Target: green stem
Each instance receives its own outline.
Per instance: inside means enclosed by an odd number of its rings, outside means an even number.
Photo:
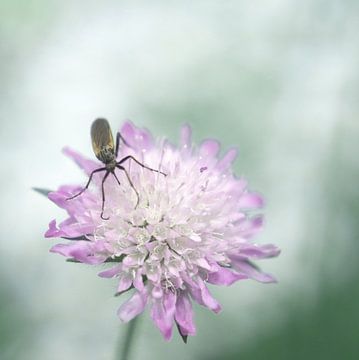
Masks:
[[[137,325],[139,320],[137,315],[134,319],[129,322],[127,326],[127,330],[123,341],[120,341],[120,343],[115,360],[129,360],[130,358],[130,354],[132,345],[134,341],[134,336],[136,328]]]

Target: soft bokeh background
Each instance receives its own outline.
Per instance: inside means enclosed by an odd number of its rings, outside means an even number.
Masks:
[[[280,284],[266,285],[242,281],[229,288],[212,290],[225,309],[219,316],[196,306],[197,336],[184,345],[176,334],[171,343],[165,343],[146,315],[142,318],[133,353],[133,359],[286,359],[359,359],[358,215],[359,137],[359,3],[353,0],[195,1],[104,1],[0,0],[0,132],[1,167],[0,206],[1,210],[0,275],[0,359],[113,359],[115,344],[125,333],[126,325],[120,324],[115,314],[122,299],[112,297],[116,281],[99,279],[95,269],[82,265],[66,263],[60,256],[47,253],[53,241],[43,239],[48,221],[64,215],[52,203],[31,190],[32,186],[54,188],[64,183],[85,183],[85,176],[60,152],[63,145],[69,145],[92,157],[88,128],[94,118],[105,115],[116,129],[126,118],[176,142],[181,123],[188,122],[193,126],[195,140],[217,137],[226,149],[234,144],[240,148],[240,157],[235,165],[236,172],[249,180],[252,188],[261,191],[267,199],[266,228],[259,241],[279,244],[283,251],[280,258],[260,263],[264,269],[277,275]]]

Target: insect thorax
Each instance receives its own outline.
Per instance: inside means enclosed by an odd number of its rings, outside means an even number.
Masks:
[[[116,158],[112,147],[106,146],[102,148],[97,155],[96,155],[99,160],[105,164],[116,162]]]

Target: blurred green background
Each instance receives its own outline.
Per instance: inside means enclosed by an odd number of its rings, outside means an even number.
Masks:
[[[64,259],[47,251],[56,242],[42,238],[49,221],[65,215],[46,199],[31,191],[32,186],[54,188],[64,183],[82,183],[86,180],[80,170],[60,153],[63,145],[70,145],[92,158],[88,128],[95,117],[106,116],[115,129],[127,118],[161,136],[177,141],[180,125],[186,121],[193,126],[195,141],[215,136],[225,148],[239,146],[240,156],[235,165],[236,174],[247,177],[252,187],[266,196],[266,228],[259,238],[262,243],[277,243],[283,250],[280,258],[261,262],[259,266],[279,277],[278,285],[264,285],[253,282],[240,282],[229,288],[211,288],[224,308],[218,316],[196,305],[197,336],[184,345],[176,334],[170,343],[165,343],[146,314],[142,318],[133,353],[133,359],[277,359],[359,359],[359,289],[358,285],[359,223],[358,219],[359,133],[359,2],[351,0],[203,1],[104,1],[0,0],[0,148],[1,152],[0,333],[0,359],[113,359],[116,343],[124,336],[126,328],[116,317],[116,311],[123,299],[112,297],[116,284],[96,277],[96,270],[83,265],[65,263]]]

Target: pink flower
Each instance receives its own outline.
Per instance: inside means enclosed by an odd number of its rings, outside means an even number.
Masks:
[[[128,121],[122,126],[121,133],[129,146],[123,145],[120,151],[120,158],[131,154],[145,165],[166,173],[166,177],[142,168],[134,162],[127,163],[126,167],[139,196],[138,207],[136,194],[122,171],[116,172],[122,186],[110,175],[105,186],[105,213],[109,220],[100,218],[102,204],[101,189],[102,173],[94,175],[92,188],[73,200],[66,200],[81,190],[82,186],[63,186],[57,191],[49,194],[49,198],[68,213],[68,218],[57,226],[55,219],[50,224],[45,237],[59,237],[69,239],[69,243],[56,245],[50,250],[74,261],[90,264],[112,263],[111,267],[99,273],[102,278],[117,278],[117,295],[133,289],[133,296],[118,309],[118,317],[126,323],[144,311],[146,306],[150,307],[151,318],[167,341],[171,338],[173,326],[175,322],[183,339],[196,333],[193,317],[192,300],[218,313],[222,306],[212,297],[207,284],[228,286],[239,280],[250,278],[265,283],[276,282],[272,276],[261,271],[252,261],[276,256],[281,252],[275,245],[261,245],[254,243],[252,239],[263,226],[262,215],[249,215],[263,206],[263,198],[258,194],[247,190],[247,183],[244,179],[235,177],[231,169],[238,152],[234,149],[229,150],[222,158],[217,157],[221,146],[214,140],[204,140],[199,147],[192,146],[190,126],[182,127],[179,148],[166,141],[155,141],[148,131],[136,127]],[[73,150],[65,149],[65,154],[72,158],[88,175],[103,164],[85,158]]]

